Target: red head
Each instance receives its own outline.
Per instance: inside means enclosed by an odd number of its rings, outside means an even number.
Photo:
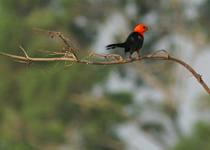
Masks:
[[[144,37],[144,32],[150,29],[151,28],[146,26],[146,25],[141,24],[137,26],[136,27],[134,30],[134,32],[138,32],[139,33]]]

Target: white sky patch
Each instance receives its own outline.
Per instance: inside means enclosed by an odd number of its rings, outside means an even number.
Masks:
[[[195,19],[198,15],[197,9],[196,8],[192,9],[192,7],[186,7],[185,10],[184,10],[186,15],[188,19]]]
[[[135,87],[135,83],[134,83],[133,79],[124,78],[124,79],[121,78],[118,73],[114,72],[111,72],[110,75],[109,79],[106,84],[107,89],[111,92],[129,91]]]
[[[184,2],[192,5],[196,5],[196,6],[201,4],[206,0],[183,0]]]
[[[163,98],[161,94],[155,90],[150,87],[138,87],[140,88],[135,88],[135,92],[134,90],[135,96],[134,94],[134,99],[136,102],[137,103],[141,104],[143,102],[147,101],[149,99],[154,99],[159,102],[161,102],[162,98]]]
[[[80,16],[76,18],[75,22],[78,27],[82,28],[86,26],[88,22],[87,18],[83,16]]]
[[[125,8],[125,11],[128,16],[132,18],[132,17],[136,16],[137,12],[137,9],[135,3],[132,1],[128,1],[128,2]]]
[[[91,92],[93,92],[93,96],[97,98],[101,98],[103,95],[103,87],[100,85],[98,84],[93,87],[93,91]]]
[[[206,84],[210,87],[210,66],[209,68],[210,64],[210,47],[207,47],[205,51],[200,52],[195,61],[195,62],[194,66],[192,66],[197,73],[203,76],[202,77],[202,78]],[[192,85],[194,82],[195,86],[191,85],[189,85],[193,91],[190,94],[192,95],[189,97],[194,98],[195,98],[197,94],[198,97],[198,93],[205,93],[207,94],[202,85],[201,86],[199,82],[198,84],[197,78],[196,80],[195,77],[190,77],[192,78],[190,82]]]
[[[159,146],[147,137],[144,133],[140,131],[136,125],[132,123],[129,123],[122,125],[118,128],[118,132],[121,138],[126,142],[128,146],[127,145],[127,150],[162,150]],[[138,136],[141,135],[143,136]]]
[[[147,25],[148,26],[152,25],[153,23],[155,25],[158,21],[158,16],[157,12],[153,11],[152,11],[146,15],[142,18],[141,19],[143,24]]]
[[[185,10],[184,8],[185,15],[186,15],[188,19],[196,19],[196,17],[197,17],[199,13],[197,9],[198,6],[204,2],[204,0],[184,0],[185,6]]]
[[[170,50],[171,43],[170,40],[171,36],[170,38],[170,34],[164,37],[165,38],[160,39],[158,43],[154,44],[153,48],[154,47],[153,49],[156,50],[162,50],[162,49],[166,50]],[[175,40],[174,43],[176,42]]]
[[[114,43],[115,41],[114,35],[119,35],[117,34],[123,33],[130,34],[127,31],[128,28],[124,18],[120,13],[116,12],[112,14],[109,19],[107,19],[106,23],[103,25],[98,26],[98,34],[96,38],[97,40],[98,41],[94,43],[92,47],[92,50],[97,52],[98,53],[108,53],[110,52],[105,50],[105,46],[109,44]]]

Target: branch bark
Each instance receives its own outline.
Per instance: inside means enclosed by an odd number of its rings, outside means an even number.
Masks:
[[[169,56],[171,55],[164,50],[162,50],[156,51],[151,54],[145,56],[128,59],[123,59],[120,55],[112,54],[95,54],[95,52],[90,53],[90,56],[88,57],[104,57],[106,61],[93,61],[84,59],[80,59],[74,56],[76,55],[69,53],[57,53],[54,55],[63,55],[62,57],[48,58],[32,58],[28,56],[28,55],[22,47],[21,48],[24,52],[26,56],[26,57],[8,54],[6,53],[0,52],[0,55],[20,60],[22,61],[18,61],[24,63],[28,65],[33,62],[40,61],[45,61],[49,62],[54,61],[69,61],[73,62],[84,63],[92,65],[111,65],[129,63],[134,61],[138,61],[140,59],[144,59],[157,58],[165,60],[171,60],[176,62],[180,64],[190,71],[193,75],[204,88],[208,93],[210,96],[210,90],[203,80],[201,75],[197,73],[196,72],[194,69],[184,62],[183,61],[171,56]],[[160,55],[154,54],[158,52],[159,52],[161,51],[165,52],[165,55]]]

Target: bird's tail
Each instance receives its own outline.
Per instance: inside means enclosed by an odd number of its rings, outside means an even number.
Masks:
[[[118,47],[124,47],[125,44],[123,43],[118,43],[114,44],[111,44],[106,46],[106,48],[107,50],[114,49]]]

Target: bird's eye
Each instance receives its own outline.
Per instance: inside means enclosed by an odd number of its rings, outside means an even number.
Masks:
[[[146,28],[144,25],[143,28]]]

